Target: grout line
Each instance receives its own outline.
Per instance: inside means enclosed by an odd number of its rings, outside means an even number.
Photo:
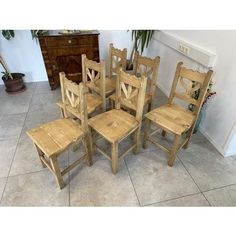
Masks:
[[[7,176],[6,182],[4,187],[0,201],[1,202],[6,188],[8,181],[9,176],[13,162],[14,162],[16,152],[19,142],[20,138],[22,134],[23,128],[25,124],[27,115],[28,115],[29,110],[30,106],[35,90],[36,86],[35,86],[34,90],[31,95],[31,100],[30,98],[28,110],[26,113],[23,125],[22,126],[20,134],[19,134],[15,150],[13,156],[10,166]]]
[[[169,199],[161,201],[155,202],[148,204],[142,206],[144,207],[149,206],[159,203],[163,203],[174,200],[180,199],[185,197],[192,196],[199,194],[201,194],[200,191],[199,193],[195,193],[189,194],[179,197]]]
[[[201,194],[202,193],[202,194],[208,203],[210,207],[211,206],[210,202],[208,200],[202,192],[202,190],[200,188],[190,173],[187,169],[180,157],[178,156],[178,152],[176,155],[177,156],[179,160],[182,164],[184,168],[187,172],[199,190]]]
[[[48,168],[43,168],[43,169],[35,171],[25,173],[13,175],[9,176],[11,175],[8,176],[9,178],[14,177],[22,176],[30,174],[32,174],[44,171],[48,170]],[[6,176],[5,178],[7,178]]]
[[[233,184],[229,184],[224,186],[214,188],[207,190],[201,192],[204,193],[215,190],[221,189],[235,185],[236,185],[236,183],[231,183]]]
[[[132,185],[136,196],[139,204],[140,207],[141,205],[140,200],[139,199],[135,188],[130,174],[127,164],[125,160],[124,158],[124,160],[125,164],[129,175],[129,177],[131,181],[131,183]]]

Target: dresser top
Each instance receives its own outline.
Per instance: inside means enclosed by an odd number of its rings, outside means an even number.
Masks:
[[[48,32],[42,35],[40,35],[40,37],[49,36],[75,36],[79,35],[77,36],[82,35],[96,35],[101,34],[96,30],[78,30],[78,32],[68,33],[61,33],[60,34],[61,30],[49,30]]]

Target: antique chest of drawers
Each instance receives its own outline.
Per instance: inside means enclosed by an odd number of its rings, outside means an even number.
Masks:
[[[92,31],[88,33],[70,34],[60,34],[56,31],[49,31],[46,35],[39,36],[39,40],[42,53],[47,73],[50,86],[52,90],[60,86],[59,72],[65,72],[66,76],[73,81],[78,83],[82,81],[81,54],[86,54],[87,58],[91,60],[99,61],[99,50],[98,39],[99,33],[96,31]]]

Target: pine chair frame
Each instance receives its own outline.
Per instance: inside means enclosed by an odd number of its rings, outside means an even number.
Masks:
[[[38,143],[37,138],[36,140],[33,135],[34,130],[40,128],[38,127],[26,132],[33,141],[38,153],[40,162],[44,168],[47,167],[52,172],[55,177],[61,190],[65,185],[63,180],[63,176],[83,161],[85,160],[89,166],[92,164],[91,153],[91,142],[90,137],[88,134],[88,122],[87,109],[86,102],[85,89],[83,84],[78,85],[71,81],[67,79],[63,76],[64,77],[60,77],[61,83],[64,87],[65,95],[63,99],[71,103],[71,106],[79,110],[80,114],[81,124],[80,126],[76,121],[72,120],[77,126],[81,127],[82,131],[83,131],[81,137],[77,140],[71,140],[71,143],[65,148],[67,149],[62,149],[53,154],[49,155],[46,154],[46,151],[43,150]],[[85,154],[68,166],[68,167],[61,171],[59,167],[58,162],[59,155],[72,146],[76,144],[80,143],[81,141],[85,149]],[[67,115],[69,111],[65,109]],[[68,118],[64,118],[65,120]],[[53,121],[49,123],[53,123]]]
[[[158,71],[160,63],[160,57],[158,56],[154,58],[154,59],[142,56],[137,52],[135,52],[134,59],[134,75],[138,76],[142,75],[146,77],[147,77],[147,86],[146,93],[148,96],[149,94],[151,98],[149,102],[148,103],[148,111],[150,111],[152,106],[152,105],[156,90],[156,84],[158,75]]]
[[[147,77],[147,84],[144,107],[147,103],[148,105],[148,112],[150,111],[152,106],[156,90],[156,85],[160,61],[160,57],[158,56],[154,58],[154,59],[142,56],[137,52],[135,52],[134,59],[134,67],[133,74],[137,77],[143,76]],[[115,94],[114,94],[110,96],[111,102],[111,107],[114,107]],[[146,103],[146,97],[150,95],[150,101],[149,99]]]
[[[104,113],[106,110],[106,101],[105,82],[105,62],[103,59],[99,64],[98,62],[87,59],[86,55],[84,54],[83,53],[81,57],[82,59],[82,78],[83,82],[85,85],[87,87],[92,91],[99,95],[102,100],[102,109]]]
[[[195,127],[198,116],[205,98],[208,87],[212,77],[213,72],[214,71],[210,70],[206,73],[202,73],[188,69],[182,66],[184,62],[179,62],[177,65],[175,74],[170,94],[168,101],[168,104],[174,104],[174,99],[176,98],[186,102],[186,103],[194,105],[193,116],[194,114],[194,119],[191,126],[183,133],[180,135],[176,133],[171,132],[174,136],[173,147],[169,149],[158,143],[151,137],[155,134],[162,128],[162,136],[166,136],[166,132],[171,133],[169,130],[162,127],[156,123],[147,118],[148,114],[146,114],[145,126],[144,139],[144,148],[147,148],[147,142],[149,141],[155,144],[156,146],[169,153],[168,165],[173,166],[176,156],[177,151],[182,148],[187,148]],[[191,97],[191,94],[200,88],[200,93],[197,100]],[[150,133],[150,127],[151,123],[158,127],[157,129]],[[180,84],[184,90],[182,93],[177,91],[178,84]],[[186,137],[180,145],[180,141],[183,134],[186,134]],[[184,79],[190,83],[186,84],[184,81]],[[195,83],[195,86],[192,85]]]
[[[126,70],[127,50],[125,47],[123,50],[113,47],[113,43],[110,43],[109,48],[109,62],[110,60],[109,69],[109,78],[111,78],[112,80],[113,74],[117,74],[117,73],[120,69],[120,68],[124,71]],[[114,64],[116,65],[115,67],[113,66]]]
[[[142,119],[144,103],[145,94],[146,88],[147,78],[143,76],[139,79],[134,75],[130,75],[120,70],[117,75],[116,86],[116,92],[115,109],[120,110],[122,105],[132,108],[137,110],[135,118],[138,124],[135,128],[131,130],[127,133],[119,140],[113,143],[111,143],[112,147],[112,155],[111,157],[100,147],[96,144],[96,140],[93,138],[93,145],[98,151],[112,162],[112,173],[116,173],[118,169],[118,161],[122,159],[126,154],[133,150],[135,154],[139,152],[140,146]],[[119,156],[118,153],[118,146],[121,141],[133,133],[135,134],[134,143],[132,146],[127,149],[124,153]],[[108,141],[104,136],[100,132],[100,135]],[[125,98],[120,94],[125,93]],[[137,99],[132,100],[136,95]],[[110,120],[114,123],[115,121]],[[99,131],[94,130],[97,132]],[[132,102],[135,101],[135,103]]]

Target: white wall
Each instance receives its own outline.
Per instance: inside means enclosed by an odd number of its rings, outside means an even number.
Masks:
[[[1,34],[0,37],[0,53],[2,57],[3,57],[11,72],[20,72],[25,74],[25,82],[40,81],[47,81],[47,76],[39,44],[38,40],[32,40],[31,34],[29,30],[15,30],[15,37],[9,41],[5,39]],[[131,36],[131,32],[126,30],[118,30],[108,31],[102,30],[99,37],[100,55],[100,60],[105,58],[108,63],[108,49],[109,43],[113,42],[114,46],[120,48],[127,47],[129,52],[132,47]],[[4,83],[0,78],[0,84]],[[1,67],[0,71],[4,71]]]
[[[193,43],[217,54],[217,59],[213,69],[215,72],[213,79],[216,82],[213,88],[217,93],[217,95],[207,102],[206,112],[201,123],[201,130],[221,153],[226,156],[233,153],[233,148],[235,151],[235,142],[231,143],[231,139],[236,136],[231,134],[236,118],[236,107],[235,103],[236,99],[236,91],[235,93],[236,85],[236,49],[235,45],[236,37],[236,31],[195,31],[191,30],[185,31],[175,30],[177,31],[164,31],[166,32]],[[153,57],[157,55],[161,56],[160,72],[159,70],[158,84],[166,94],[169,94],[177,62],[183,61],[186,66],[194,69],[205,70],[207,69],[180,53],[157,41],[153,40],[145,54]]]
[[[5,39],[1,34],[0,37],[0,53],[9,68],[10,72],[20,72],[26,75],[25,79],[27,82],[34,81],[40,81],[47,80],[47,76],[45,68],[38,41],[32,39],[31,34],[29,30],[15,30],[15,37],[9,41]],[[2,83],[2,80],[0,80],[0,83]],[[1,67],[0,69],[2,71],[3,71]]]

